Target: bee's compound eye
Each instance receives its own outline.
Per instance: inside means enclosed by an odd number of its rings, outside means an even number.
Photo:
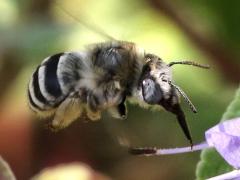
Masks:
[[[144,85],[142,86],[149,87],[150,85],[150,84],[149,80],[143,80],[142,84]]]
[[[147,78],[149,79],[144,79],[142,82],[142,94],[145,102],[147,102],[149,104],[156,104],[160,101],[162,97],[162,93],[159,85],[152,79],[151,79]]]
[[[154,89],[155,84],[153,80],[151,79],[147,79],[143,80],[142,84],[143,88],[146,92],[148,92]]]

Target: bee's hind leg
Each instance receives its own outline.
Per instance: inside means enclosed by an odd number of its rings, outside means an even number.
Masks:
[[[60,104],[55,113],[54,118],[51,123],[51,127],[50,127],[53,131],[57,131],[64,128],[68,126],[75,120],[79,117],[81,116],[83,110],[80,102],[79,99],[75,98],[68,97]]]

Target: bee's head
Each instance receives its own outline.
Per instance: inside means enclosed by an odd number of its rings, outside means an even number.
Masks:
[[[181,88],[174,84],[172,80],[172,71],[171,69],[173,65],[178,64],[192,65],[195,66],[208,69],[210,67],[207,65],[202,65],[194,62],[188,61],[172,62],[168,64],[162,61],[162,59],[155,55],[151,54],[146,54],[145,57],[145,64],[143,67],[141,75],[139,82],[139,87],[142,91],[142,96],[144,101],[149,104],[158,104],[163,105],[165,101],[171,101],[170,105],[174,105],[179,103],[178,99],[179,95],[182,95],[185,100],[189,105],[193,112],[197,112],[195,108],[187,96],[181,89]]]
[[[209,68],[209,66],[202,65],[189,61],[173,62],[169,64],[164,63],[160,58],[155,55],[150,54],[146,54],[145,57],[146,63],[143,67],[141,77],[139,81],[139,86],[142,92],[143,100],[147,103],[152,105],[156,104],[160,105],[177,116],[178,121],[184,132],[184,133],[192,145],[192,139],[186,123],[185,116],[180,106],[179,96],[180,94],[189,105],[193,112],[197,113],[196,109],[187,96],[180,88],[172,82],[172,76],[171,67],[175,64],[184,64],[196,66],[204,68]]]
[[[140,88],[141,86],[143,100],[147,103],[150,104],[159,104],[159,102],[163,99],[168,97],[170,92],[171,92],[171,85],[167,82],[172,80],[171,72],[171,68],[160,59],[159,57],[152,54],[146,54],[145,57],[146,64],[144,65],[139,83]]]

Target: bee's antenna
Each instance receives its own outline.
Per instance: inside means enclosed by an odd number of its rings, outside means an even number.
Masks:
[[[55,0],[54,2],[56,6],[57,7],[62,11],[65,13],[74,20],[81,24],[82,25],[86,27],[92,31],[104,37],[109,40],[117,40],[108,34],[103,30],[98,27],[94,26],[94,25],[89,23],[86,21],[84,21],[84,20],[77,17],[72,14],[66,9],[58,3]]]
[[[170,62],[168,65],[169,67],[174,65],[177,64],[190,65],[195,66],[201,68],[208,69],[211,67],[209,65],[205,65],[190,61],[179,61],[175,62]]]
[[[186,102],[187,102],[191,109],[194,113],[197,113],[197,111],[195,107],[186,94],[180,87],[174,84],[170,81],[167,82],[176,89],[183,97]]]

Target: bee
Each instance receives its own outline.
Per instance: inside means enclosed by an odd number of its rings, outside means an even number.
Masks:
[[[59,53],[46,58],[36,69],[32,75],[28,87],[28,99],[30,108],[39,116],[45,118],[52,117],[51,126],[54,130],[62,129],[68,126],[75,120],[84,116],[93,121],[100,119],[103,111],[109,112],[114,118],[127,119],[127,112],[126,101],[138,103],[141,107],[161,106],[166,110],[176,115],[178,121],[186,137],[192,146],[192,138],[186,120],[184,113],[180,105],[180,95],[187,102],[194,113],[197,113],[196,109],[187,96],[178,86],[174,84],[172,77],[172,66],[176,64],[182,64],[191,65],[203,68],[210,68],[206,65],[202,65],[188,61],[165,63],[161,58],[156,55],[145,52],[142,48],[131,42],[113,40],[108,42],[94,44],[87,47],[84,51]]]
[[[180,96],[182,96],[195,114],[197,111],[193,104],[181,88],[174,84],[172,77],[172,71],[171,67],[176,64],[192,65],[198,67],[208,69],[209,65],[203,65],[189,61],[172,62],[168,64],[156,55],[145,52],[145,50],[139,47],[135,43],[117,40],[98,27],[74,16],[62,6],[55,2],[56,6],[74,20],[110,41],[94,44],[87,46],[85,50],[76,52],[63,52],[47,57],[34,71],[28,84],[28,102],[30,109],[34,112],[41,118],[51,118],[50,128],[55,131],[65,128],[78,119],[85,118],[95,121],[101,119],[101,115],[103,111],[107,111],[112,117],[119,119],[127,119],[127,112],[126,101],[139,104],[142,108],[148,108],[154,106],[161,106],[166,110],[176,115],[178,121],[186,137],[192,146],[192,138],[186,120],[184,113],[180,105]]]

